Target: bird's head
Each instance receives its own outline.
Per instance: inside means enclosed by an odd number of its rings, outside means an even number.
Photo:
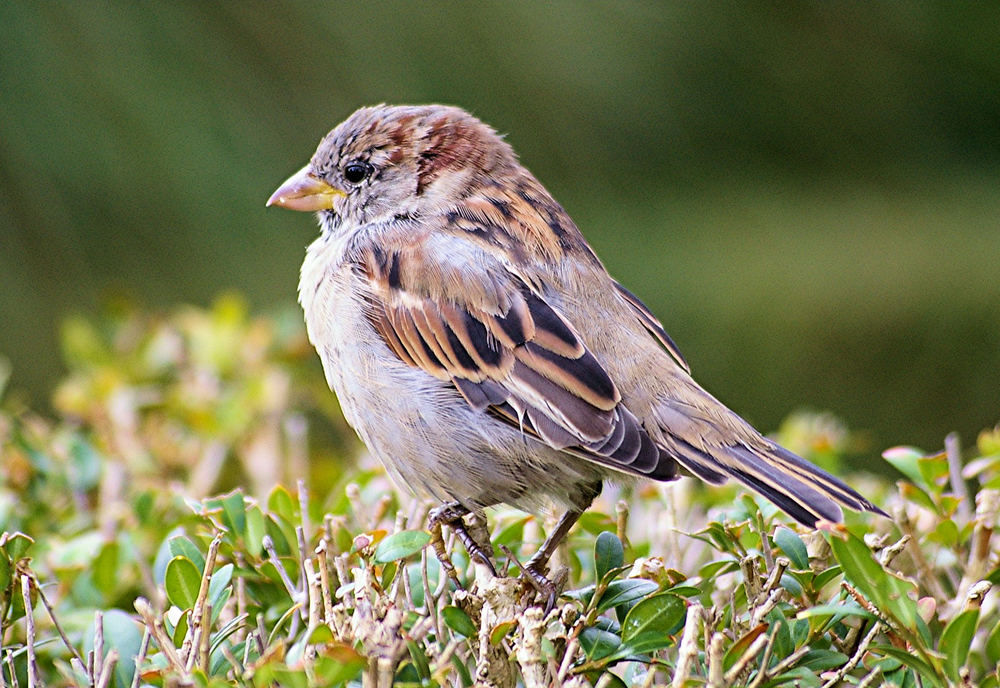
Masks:
[[[517,164],[513,151],[494,130],[462,109],[440,105],[418,106],[379,106],[361,108],[323,138],[309,163],[280,186],[266,203],[294,210],[321,212],[321,220],[334,220],[338,223],[362,224],[402,215],[415,216],[431,212],[465,195],[465,190]]]

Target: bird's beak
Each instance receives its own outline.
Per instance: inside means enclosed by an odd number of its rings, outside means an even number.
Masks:
[[[329,184],[315,176],[307,165],[283,182],[267,201],[266,206],[276,205],[288,209],[300,211],[311,211],[328,210],[333,208],[335,199],[340,196],[345,196],[346,192]]]

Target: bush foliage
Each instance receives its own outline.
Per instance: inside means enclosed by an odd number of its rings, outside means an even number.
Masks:
[[[1000,428],[981,433],[975,448],[963,453],[953,437],[939,453],[898,446],[883,456],[903,476],[894,484],[869,474],[848,479],[891,514],[892,520],[849,514],[847,526],[805,531],[771,506],[734,488],[708,489],[689,481],[608,488],[558,553],[550,574],[565,590],[549,614],[517,573],[553,521],[502,507],[469,524],[493,543],[499,578],[473,563],[446,529],[444,543],[457,572],[449,578],[432,551],[425,504],[396,492],[345,427],[294,316],[250,317],[240,299],[224,296],[210,309],[185,308],[156,316],[119,304],[97,320],[70,319],[62,332],[69,373],[54,394],[55,420],[23,408],[8,391],[0,421],[0,686],[326,686],[349,685],[550,686],[1000,685],[1000,612],[993,586],[1000,578],[994,535],[1000,506]],[[851,434],[830,416],[802,413],[787,420],[777,439],[832,469],[851,446]]]

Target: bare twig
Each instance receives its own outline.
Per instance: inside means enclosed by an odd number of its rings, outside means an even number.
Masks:
[[[708,665],[708,685],[714,688],[722,688],[724,679],[724,670],[723,665],[725,636],[721,633],[715,631],[712,635],[707,647]]]
[[[141,597],[134,602],[135,609],[143,619],[146,626],[155,638],[161,651],[166,657],[172,668],[182,677],[186,678],[188,674],[185,668],[185,664],[177,653],[173,641],[165,631],[162,620],[154,611],[146,599]]]
[[[222,541],[221,535],[217,535],[212,541],[207,554],[203,573],[198,594],[191,615],[189,629],[181,648],[181,656],[185,658],[185,666],[188,673],[193,669],[197,660],[202,642],[202,637],[208,635],[207,625],[210,625],[211,618],[210,614],[206,617],[206,608],[208,604],[208,594],[210,581],[214,571],[218,551]]]
[[[47,613],[63,643],[72,655],[82,663],[83,658],[69,640],[61,625],[55,615],[53,608],[45,595],[42,586],[36,576],[32,573],[32,579],[39,598],[45,608]],[[3,676],[0,676],[1,681]]]
[[[320,584],[324,617],[324,621],[330,626],[332,631],[337,632],[333,625],[333,597],[330,585],[329,570],[329,564],[326,540],[324,537],[320,542],[316,549],[316,553],[318,560],[318,565],[320,576]]]
[[[907,546],[912,538],[909,534],[904,534],[899,540],[892,545],[884,548],[879,552],[878,559],[883,566],[888,567],[892,562]]]
[[[947,435],[944,442],[949,472],[949,478],[953,492],[959,500],[957,511],[962,521],[967,521],[972,516],[972,508],[968,490],[962,474],[962,465],[960,439],[957,433],[953,432]]]
[[[311,537],[312,533],[311,523],[309,519],[309,493],[304,479],[297,480],[297,491],[300,513],[301,525],[304,537],[307,541]]]
[[[107,688],[113,677],[112,675],[115,665],[119,658],[119,652],[115,649],[111,649],[107,654],[102,665],[98,676],[94,684],[95,688]]]
[[[764,618],[776,607],[786,592],[783,588],[778,588],[771,591],[763,601],[754,606],[750,621],[750,629],[762,623]]]
[[[90,670],[92,682],[96,683],[98,677],[103,663],[104,655],[103,611],[96,611],[95,617],[94,647],[92,653]]]
[[[881,629],[880,624],[876,622],[863,639],[847,662],[826,681],[821,688],[832,688],[840,683],[861,661],[870,644]]]
[[[683,688],[698,654],[698,643],[699,627],[702,615],[702,605],[694,603],[688,608],[687,617],[679,648],[674,676],[671,684],[672,688]]]
[[[778,588],[781,582],[782,577],[787,569],[790,565],[790,559],[780,556],[775,559],[766,582],[762,590],[769,593]]]
[[[971,587],[985,576],[988,568],[991,549],[991,543],[1000,510],[1000,490],[984,488],[976,495],[976,508],[975,523],[970,542],[970,552],[963,577],[959,585],[958,598],[962,599],[966,597]]]
[[[19,684],[13,661],[13,653],[8,649],[5,654],[5,659],[13,687],[14,688],[19,688]],[[85,675],[87,675],[85,671]]]
[[[25,611],[26,629],[27,668],[28,688],[42,685],[37,673],[35,649],[35,627],[30,593],[31,587],[30,577],[26,574],[21,574],[21,581],[22,593]],[[13,676],[13,667],[11,667]]]
[[[861,681],[857,684],[856,688],[867,688],[872,685],[881,675],[881,667],[877,666],[863,677]]]
[[[83,678],[86,682],[86,686],[92,686],[93,684],[92,680],[82,659],[73,656],[70,660],[71,667],[75,674]],[[0,671],[0,686],[6,688],[6,684],[2,680],[2,671]]]
[[[300,601],[300,594],[296,587],[292,582],[280,560],[277,555],[274,543],[270,536],[264,536],[263,541],[263,545],[268,555],[268,560],[276,569],[292,601],[296,602]]]
[[[729,670],[724,675],[722,685],[729,686],[733,685],[746,668],[760,653],[765,646],[773,643],[773,635],[761,634],[753,641],[744,653],[740,656]]]
[[[130,688],[138,688],[141,678],[141,672],[140,665],[144,662],[147,655],[151,636],[150,628],[144,624],[144,630],[139,652],[134,659],[134,671],[131,683]]]

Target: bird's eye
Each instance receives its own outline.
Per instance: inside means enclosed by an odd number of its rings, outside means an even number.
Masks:
[[[368,177],[372,170],[371,164],[356,161],[347,164],[344,168],[344,177],[349,183],[358,184]]]

